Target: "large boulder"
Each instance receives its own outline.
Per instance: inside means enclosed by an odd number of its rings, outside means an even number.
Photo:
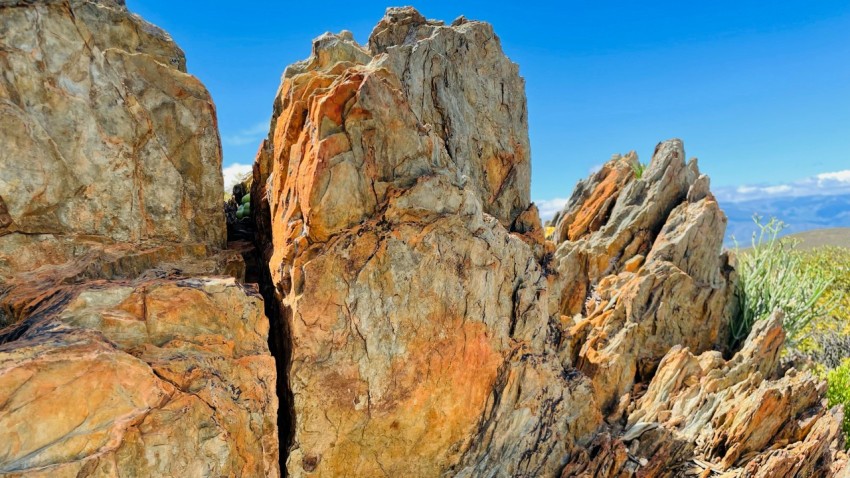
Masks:
[[[120,1],[11,1],[0,2],[0,297],[0,475],[17,477],[200,476],[279,476],[275,363],[267,345],[269,325],[259,293],[236,282],[246,268],[237,252],[222,250],[225,238],[220,146],[213,103],[201,82],[186,73],[184,55],[165,33],[128,12]]]
[[[60,264],[107,243],[179,242],[204,244],[216,248],[224,246],[225,230],[220,204],[222,199],[221,151],[214,106],[206,89],[196,78],[186,73],[185,56],[165,32],[128,12],[122,1],[107,0],[37,1],[9,1],[0,4],[0,145],[0,278],[18,270],[30,270],[45,264]]]
[[[259,295],[238,285],[233,278],[203,278],[199,279],[145,279],[131,282],[101,281],[53,291],[52,298],[33,311],[24,322],[0,332],[0,475],[25,477],[152,476],[172,477],[199,476],[278,476],[277,399],[275,393],[275,366],[267,345],[268,325]]]
[[[554,475],[579,438],[590,435],[601,419],[594,407],[589,381],[561,365],[555,350],[557,327],[545,312],[546,278],[530,244],[543,236],[512,234],[512,230],[540,230],[536,212],[530,215],[527,122],[523,83],[515,66],[503,54],[490,24],[461,20],[449,26],[425,19],[412,8],[389,9],[370,37],[368,48],[357,44],[347,32],[315,39],[311,58],[287,68],[277,96],[269,139],[258,152],[252,198],[268,198],[254,209],[262,212],[258,229],[267,241],[270,274],[282,307],[283,334],[291,348],[289,408],[295,417],[287,468],[291,476],[381,475],[416,476]]]

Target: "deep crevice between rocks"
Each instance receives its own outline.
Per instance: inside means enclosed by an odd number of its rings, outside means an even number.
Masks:
[[[237,250],[241,253],[246,266],[245,282],[256,284],[264,302],[264,312],[269,321],[269,329],[268,344],[270,353],[275,358],[276,374],[275,392],[278,398],[277,425],[278,431],[280,476],[287,477],[286,463],[289,449],[294,436],[295,419],[292,392],[288,381],[291,362],[292,339],[290,328],[290,313],[288,308],[284,307],[271,277],[268,261],[271,249],[271,240],[270,233],[264,225],[270,224],[269,209],[252,193],[251,204],[253,214],[249,217],[239,220],[235,216],[236,205],[233,199],[224,205],[227,221],[228,247]],[[246,185],[238,184],[233,191],[234,198],[252,192]]]
[[[270,352],[275,359],[276,367],[276,391],[279,403],[278,407],[277,420],[279,444],[279,457],[282,476],[287,476],[286,469],[286,461],[288,457],[288,451],[294,436],[295,419],[293,401],[289,380],[292,340],[289,326],[290,322],[288,308],[282,307],[271,278],[267,264],[259,254],[260,248],[257,248],[257,256],[260,274],[258,283],[259,289],[264,301],[265,312],[270,324],[269,338],[268,342]]]

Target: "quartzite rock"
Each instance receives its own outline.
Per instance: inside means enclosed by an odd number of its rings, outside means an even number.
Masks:
[[[163,241],[198,243],[218,248],[224,246],[224,219],[220,213],[222,196],[221,151],[214,106],[204,85],[186,72],[184,55],[166,33],[127,11],[122,1],[12,1],[0,2],[0,145],[0,277],[47,263],[59,264],[87,250],[94,243]]]
[[[275,104],[270,139],[258,152],[252,198],[269,198],[253,210],[265,212],[258,229],[274,247],[267,251],[270,271],[282,304],[292,351],[290,377],[296,428],[286,467],[292,476],[382,475],[413,476],[555,475],[579,438],[589,436],[600,422],[589,381],[562,366],[555,352],[557,329],[545,310],[546,278],[530,244],[541,230],[538,219],[520,218],[529,208],[529,164],[525,98],[517,69],[503,54],[489,24],[460,21],[452,26],[426,20],[412,8],[390,9],[372,33],[368,49],[356,44],[349,33],[327,34],[314,41],[312,57],[287,68]],[[523,236],[509,232],[513,224],[521,225]]]
[[[242,277],[245,267],[237,252],[221,250],[225,238],[220,146],[213,103],[200,81],[186,73],[183,54],[165,33],[128,12],[122,1],[11,1],[0,2],[0,263],[0,475],[12,477],[223,476],[279,476],[275,361],[268,352],[268,324],[259,295],[228,278],[199,277],[214,274]]]
[[[758,322],[741,350],[726,362],[718,352],[712,350],[696,357],[686,348],[675,346],[663,359],[645,394],[632,404],[625,431],[616,440],[609,436],[588,453],[576,455],[563,472],[563,476],[642,476],[665,477],[693,476],[760,477],[830,477],[847,462],[841,449],[840,412],[827,411],[822,404],[824,384],[807,373],[790,370],[780,378],[773,378],[784,339],[780,314],[770,319]]]
[[[268,324],[259,298],[230,279],[153,280],[130,282],[95,282],[54,292],[61,296],[33,311],[26,322],[0,333],[0,475],[25,477],[154,476],[182,478],[188,476],[278,476],[278,459],[274,360],[267,351]]]
[[[17,477],[162,476],[278,476],[278,399],[283,418],[288,473],[293,476],[379,475],[402,476],[827,476],[847,472],[838,410],[825,410],[822,384],[807,373],[776,370],[783,337],[778,317],[758,324],[740,352],[723,359],[736,275],[721,247],[726,222],[694,160],[687,164],[680,140],[663,142],[642,174],[634,154],[616,158],[579,186],[558,218],[554,242],[544,241],[536,208],[529,202],[529,155],[524,85],[489,25],[460,18],[449,26],[425,18],[411,8],[389,9],[363,48],[346,32],[317,38],[310,58],[287,68],[274,108],[272,128],[255,161],[252,201],[272,288],[281,312],[271,342],[278,349],[286,387],[276,384],[275,364],[267,349],[269,328],[257,293],[229,278],[187,277],[213,273],[240,276],[245,268],[233,254],[218,250],[224,241],[219,142],[210,95],[185,70],[183,55],[164,33],[130,14],[120,1],[9,1],[0,4],[0,127],[0,326],[0,406],[0,475]]]
[[[730,409],[707,440],[679,432],[665,407],[684,406],[656,391],[677,368],[676,354],[705,352],[705,377],[722,370],[728,323],[734,311],[734,271],[721,249],[726,221],[695,161],[686,163],[681,140],[660,143],[650,164],[642,172],[635,155],[615,158],[589,180],[581,183],[559,218],[554,243],[544,241],[536,208],[528,202],[528,163],[525,104],[517,69],[503,56],[490,26],[460,18],[450,26],[427,19],[411,8],[389,9],[363,48],[346,32],[315,39],[311,58],[287,68],[275,104],[269,139],[261,145],[254,168],[254,205],[283,326],[276,336],[291,352],[286,405],[295,419],[286,467],[292,476],[378,475],[435,476],[643,476],[715,460],[728,470],[823,470],[843,464],[834,447],[817,441],[837,437],[835,417],[818,404],[823,390],[807,375],[761,380],[776,363],[741,352],[728,364],[747,363],[744,382],[755,398],[744,403],[738,394],[714,394],[713,410]],[[775,414],[768,433],[753,433],[744,417],[766,413],[769,403],[795,405],[785,414]],[[708,382],[690,393],[717,393]]]
[[[575,366],[593,379],[599,404],[608,411],[629,391],[635,382],[650,378],[656,366],[671,347],[680,344],[701,352],[724,344],[734,301],[731,272],[726,255],[721,253],[726,219],[708,188],[708,177],[699,174],[695,160],[686,164],[682,141],[672,140],[658,145],[652,160],[640,177],[633,171],[637,162],[636,156],[616,157],[590,179],[580,184],[567,205],[556,228],[557,237],[562,240],[555,251],[551,267],[558,273],[550,277],[550,311],[570,328],[565,337],[565,354]]]

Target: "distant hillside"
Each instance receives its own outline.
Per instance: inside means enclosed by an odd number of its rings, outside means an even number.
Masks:
[[[837,246],[850,248],[850,228],[831,228],[829,229],[819,229],[798,233],[791,234],[785,237],[793,237],[801,242],[797,247],[799,249],[811,249],[824,246]]]
[[[757,229],[752,219],[753,214],[758,214],[766,218],[775,217],[785,222],[788,226],[786,233],[790,234],[816,230],[810,235],[805,236],[806,240],[818,241],[814,238],[825,234],[827,229],[833,231],[822,240],[841,240],[841,235],[847,235],[850,227],[850,195],[834,195],[832,196],[813,196],[774,198],[737,202],[721,202],[721,206],[729,220],[727,231],[727,244],[733,243],[733,236],[743,248],[749,245],[753,234]]]

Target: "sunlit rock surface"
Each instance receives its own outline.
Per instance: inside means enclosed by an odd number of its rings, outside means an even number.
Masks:
[[[269,328],[257,290],[238,284],[246,268],[237,252],[222,250],[225,238],[220,146],[213,103],[201,82],[186,73],[184,55],[165,33],[128,12],[121,1],[0,1],[0,387],[0,475],[13,477],[224,476],[279,476],[275,363],[267,344]]]
[[[154,279],[126,283],[96,282],[56,291],[56,296],[31,313],[25,323],[0,332],[0,474],[15,476],[278,476],[278,462],[274,358],[269,355],[267,343],[268,326],[259,297],[230,279],[203,279],[171,280]]]
[[[378,475],[411,476],[507,474],[555,475],[578,438],[591,434],[601,419],[594,407],[590,382],[562,365],[555,352],[558,331],[545,310],[546,277],[529,244],[535,238],[510,233],[516,222],[542,233],[537,216],[520,218],[530,207],[527,117],[523,83],[515,66],[505,57],[489,24],[459,20],[450,26],[424,19],[417,11],[391,8],[374,30],[367,47],[356,44],[349,33],[323,35],[314,42],[312,57],[287,68],[276,100],[269,142],[259,150],[252,197],[267,198],[268,223],[258,228],[267,233],[269,268],[290,327],[292,356],[290,374],[296,428],[286,467],[293,476]]]
[[[224,220],[220,212],[222,183],[220,143],[214,106],[205,87],[187,72],[184,55],[165,32],[128,12],[121,1],[14,1],[0,2],[0,145],[0,277],[12,270],[29,270],[44,264],[61,263],[103,243],[160,241],[191,242],[217,247],[224,246]]]

